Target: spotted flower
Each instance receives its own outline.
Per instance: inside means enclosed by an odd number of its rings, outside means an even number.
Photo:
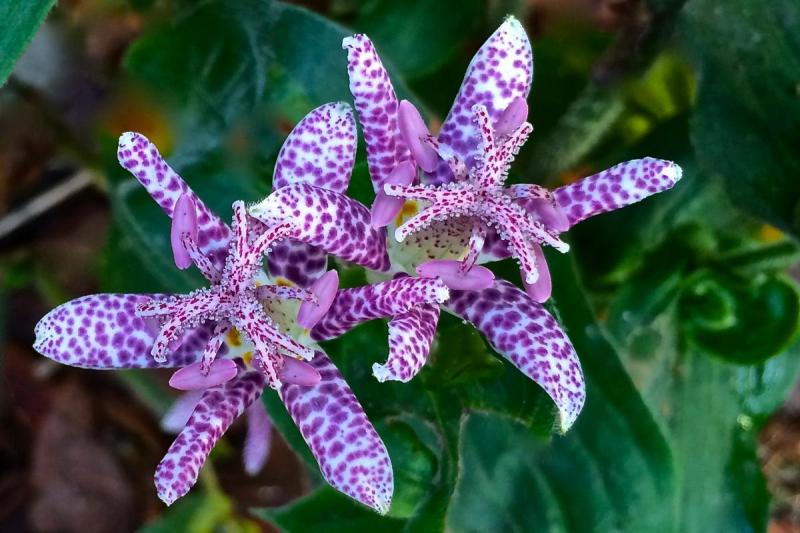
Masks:
[[[433,258],[444,259],[451,275],[465,274],[474,264],[512,256],[518,261],[529,296],[543,303],[550,296],[550,277],[541,248],[545,244],[565,253],[570,248],[558,235],[589,216],[617,209],[672,187],[681,177],[681,168],[671,162],[649,158],[625,162],[580,181],[551,191],[534,184],[505,185],[512,160],[532,132],[526,100],[531,84],[533,67],[531,46],[520,23],[509,17],[474,56],[454,103],[437,136],[430,135],[417,109],[410,102],[398,100],[371,41],[360,34],[344,41],[348,51],[351,86],[368,145],[368,161],[377,196],[372,212],[375,226],[392,225],[395,238],[402,243],[415,234],[418,240],[440,239],[441,243]]]
[[[387,246],[396,278],[374,286],[340,291],[329,313],[311,333],[318,340],[338,335],[362,321],[390,315],[390,354],[386,364],[373,366],[376,378],[408,381],[426,362],[440,308],[429,303],[415,305],[413,298],[392,298],[397,283],[414,284],[425,278],[442,280],[452,291],[441,307],[476,326],[499,353],[546,391],[558,408],[560,429],[565,432],[577,418],[585,399],[585,383],[577,356],[570,340],[541,303],[549,297],[550,282],[540,245],[547,244],[565,252],[569,247],[558,235],[586,217],[619,207],[671,186],[680,176],[680,169],[672,163],[649,159],[630,162],[551,192],[537,185],[504,185],[511,162],[533,129],[527,121],[526,100],[532,80],[532,51],[527,37],[519,22],[510,16],[473,57],[454,104],[437,136],[430,135],[417,109],[408,101],[399,101],[372,42],[363,34],[344,39],[352,92],[367,146],[367,160],[376,196],[370,218],[374,227],[388,226],[394,237]],[[520,262],[527,293],[500,279],[478,263],[504,258],[511,254]],[[373,292],[381,290],[395,306],[377,305]]]
[[[355,156],[356,132],[352,113],[346,104],[328,104],[310,112],[289,135],[278,157],[273,182],[276,192],[295,189],[306,203],[316,205],[318,219],[281,219],[265,224],[249,216],[243,202],[233,203],[233,225],[224,224],[165,162],[153,145],[140,134],[126,133],[120,139],[118,158],[172,219],[171,245],[178,268],[198,267],[210,284],[187,295],[100,294],[81,297],[53,309],[37,324],[35,348],[45,356],[68,365],[93,369],[178,367],[169,382],[174,388],[195,391],[190,415],[155,473],[158,494],[168,505],[189,491],[212,447],[237,417],[247,410],[257,426],[254,438],[265,438],[265,413],[253,408],[267,385],[276,389],[328,481],[333,487],[382,513],[389,509],[394,480],[387,450],[340,373],[315,342],[301,341],[333,302],[338,284],[335,272],[326,272],[326,252],[378,271],[388,267],[384,231],[370,228],[367,208],[345,197],[332,201],[329,195],[347,185]],[[256,465],[265,455],[265,442],[254,442],[250,460]],[[260,270],[263,254],[267,254],[270,275]]]

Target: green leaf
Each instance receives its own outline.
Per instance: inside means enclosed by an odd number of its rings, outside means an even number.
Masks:
[[[227,519],[231,511],[231,502],[220,494],[214,493],[192,492],[177,502],[158,519],[139,529],[140,533],[168,533],[178,531],[190,531],[198,533],[212,533]]]
[[[399,71],[409,80],[436,71],[463,45],[478,26],[482,12],[482,2],[475,0],[465,0],[458,3],[457,9],[447,2],[436,0],[424,0],[412,2],[395,2],[388,0],[370,0],[360,7],[359,15],[353,23],[354,29],[369,34],[381,55],[390,58]]]
[[[724,359],[741,364],[757,363],[785,350],[796,335],[800,321],[800,300],[796,288],[789,282],[773,277],[760,277],[753,280],[746,280],[707,271],[703,271],[694,276],[682,292],[679,304],[680,319],[684,335],[699,348]]]
[[[800,35],[795,28],[800,16],[800,5],[794,0],[775,0],[768,2],[754,2],[747,0],[693,0],[687,3],[682,23],[682,29],[699,69],[700,79],[697,107],[692,120],[692,141],[699,160],[708,174],[721,177],[731,198],[736,204],[764,220],[795,235],[800,235],[800,164],[797,148],[800,143],[800,130],[796,127],[800,116],[800,84]]]
[[[311,531],[320,532],[371,532],[378,531],[390,533],[403,531],[404,521],[397,519],[383,517],[327,486],[323,486],[310,494],[288,505],[274,509],[262,509],[253,511],[257,516],[275,523],[286,533]]]
[[[603,531],[613,530],[659,531],[668,529],[672,512],[671,499],[674,489],[671,453],[661,431],[624,370],[617,355],[595,322],[570,260],[562,256],[551,261],[551,270],[560,274],[554,277],[554,294],[565,327],[581,359],[587,384],[587,403],[574,428],[566,435],[546,443],[534,437],[528,429],[498,417],[470,416],[462,426],[458,486],[448,514],[448,522],[455,531],[502,531],[547,530]]]
[[[15,2],[8,0],[0,3],[0,18],[3,22],[3,28],[0,32],[0,87],[4,84],[13,70],[15,64],[30,42],[56,0],[33,0],[22,2]]]

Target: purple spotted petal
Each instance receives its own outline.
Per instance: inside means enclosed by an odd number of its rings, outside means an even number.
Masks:
[[[277,158],[273,180],[273,190],[286,186],[305,183],[344,193],[347,189],[356,155],[356,125],[351,108],[346,103],[338,102],[323,105],[311,111],[297,124],[285,141]]]
[[[552,282],[548,266],[542,248],[539,244],[532,244],[536,258],[536,266],[539,276],[536,282],[529,284],[522,280],[528,295],[536,302],[543,303],[550,298],[552,290]]]
[[[503,112],[516,97],[527,98],[531,86],[533,67],[533,57],[529,40],[520,22],[513,17],[508,17],[484,44],[471,61],[459,92],[438,136],[440,143],[447,145],[471,167],[481,141],[476,124],[473,119],[473,106],[480,103],[486,107],[493,124],[498,122]],[[453,177],[448,164],[441,161],[435,173],[427,176],[426,182],[442,183],[451,181]]]
[[[83,368],[98,369],[179,367],[191,364],[200,360],[204,346],[211,336],[211,326],[204,325],[187,332],[179,346],[169,355],[165,363],[156,363],[150,352],[160,327],[136,316],[135,305],[145,297],[141,295],[123,294],[99,294],[85,296],[65,303],[52,310],[40,320],[35,329],[36,339],[33,347],[41,354],[60,363]],[[146,298],[159,299],[161,295],[150,295]]]
[[[327,269],[327,253],[322,248],[293,240],[288,239],[273,245],[271,251],[267,255],[267,263],[269,271],[273,279],[284,278],[304,288],[310,286]]]
[[[348,331],[357,325],[366,321],[379,318],[400,316],[421,305],[445,302],[449,296],[449,291],[444,283],[438,278],[424,278],[404,276],[387,281],[355,288],[340,290],[329,311],[312,331],[311,336],[316,340],[325,340],[337,337]]]
[[[356,125],[351,108],[347,104],[339,102],[326,104],[314,109],[301,120],[286,139],[277,159],[273,181],[273,189],[301,183],[306,183],[344,193],[348,185],[356,155]],[[310,286],[327,268],[327,254],[320,248],[293,240],[286,240],[273,246],[268,256],[268,268],[273,278],[283,277],[302,287]]]
[[[340,373],[324,353],[317,351],[312,363],[323,378],[318,384],[312,387],[285,384],[279,391],[280,396],[315,458],[326,481],[336,489],[383,514],[389,510],[393,491],[393,474],[389,456],[384,444],[364,413],[362,408]]]
[[[545,390],[558,407],[560,431],[565,432],[572,426],[583,406],[585,398],[585,384],[581,367],[573,346],[554,318],[539,304],[531,300],[527,294],[506,281],[497,279],[493,288],[478,292],[466,292],[454,291],[448,305],[448,310],[471,323],[484,334],[494,349]]]
[[[247,432],[243,452],[243,461],[245,471],[251,476],[255,475],[262,470],[269,457],[272,441],[272,425],[268,414],[263,404],[256,400],[246,411],[247,427]]]
[[[193,201],[197,212],[198,242],[201,250],[211,257],[216,267],[221,271],[224,265],[230,233],[228,226],[212,212],[173,169],[165,162],[155,146],[143,135],[127,131],[119,138],[118,157],[120,164],[136,178],[171,219],[178,198],[183,194],[187,194]]]
[[[407,382],[415,376],[426,362],[435,333],[440,311],[439,305],[431,304],[417,306],[405,313],[395,316],[389,323],[389,356],[387,362],[383,365],[375,363],[372,368],[374,376],[381,382],[392,380]]]
[[[235,420],[255,401],[259,398],[266,384],[266,377],[259,372],[250,371],[242,373],[237,377],[223,385],[207,390],[200,400],[185,427],[177,437],[156,469],[155,480],[158,496],[168,505],[185,495],[196,482],[199,471],[214,445]]]
[[[637,202],[653,194],[669,189],[679,181],[682,175],[682,170],[676,163],[652,158],[644,158],[621,163],[601,172],[557,189],[553,193],[558,204],[569,220],[570,225],[574,225],[583,220],[592,216],[617,209]]]
[[[389,259],[386,247],[386,237],[385,230],[375,230],[370,223],[370,212],[366,207],[342,194],[336,192],[306,184],[300,184],[276,190],[261,202],[249,208],[249,214],[265,223],[290,221],[295,224],[297,232],[295,236],[297,240],[320,247],[342,259],[379,271],[386,271],[389,267]]]
[[[410,158],[410,153],[403,143],[399,134],[397,119],[398,100],[387,72],[383,66],[373,44],[366,35],[359,34],[344,39],[342,45],[348,54],[348,69],[351,91],[362,128],[367,150],[367,161],[375,192],[380,191],[385,180],[399,162]]]

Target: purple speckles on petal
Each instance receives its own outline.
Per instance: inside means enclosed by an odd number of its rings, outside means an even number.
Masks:
[[[581,410],[585,400],[585,382],[578,358],[572,345],[553,317],[540,304],[533,301],[527,294],[506,281],[496,279],[494,287],[478,292],[454,291],[447,306],[449,311],[470,322],[484,334],[494,349],[545,390],[555,403],[559,411],[559,426],[563,433],[571,427]]]
[[[162,363],[156,362],[149,353],[158,333],[158,326],[154,327],[150,322],[136,316],[136,305],[142,301],[163,301],[166,297],[162,295],[102,294],[85,296],[66,303],[52,310],[40,320],[35,329],[36,339],[33,347],[41,354],[63,364],[85,368],[100,369],[174,367],[187,365],[199,361],[202,352],[197,349],[197,342],[204,342],[211,336],[211,328],[205,325],[188,330],[184,336],[184,342]],[[101,316],[97,311],[90,317],[85,309],[104,310],[115,309],[115,314],[105,313]],[[72,327],[79,315],[88,324],[79,328]]]
[[[441,308],[435,304],[425,304],[413,308],[407,312],[395,316],[389,323],[389,355],[385,365],[375,363],[372,368],[374,377],[381,382],[392,380],[406,382],[410,380],[416,375],[426,362],[435,333]]]
[[[393,491],[393,474],[389,456],[384,444],[363,411],[355,396],[329,358],[321,352],[317,352],[311,363],[322,376],[321,382],[311,388],[287,384],[280,391],[280,395],[287,409],[320,466],[320,470],[328,483],[338,490],[383,514],[389,510]],[[336,398],[336,408],[331,411],[319,408],[330,398]]]
[[[273,189],[305,183],[343,193],[347,188],[355,159],[356,151],[356,126],[352,111],[346,103],[338,102],[323,105],[313,110],[298,123],[286,139],[277,158],[273,180]]]
[[[144,135],[128,132],[121,135],[118,148],[118,157],[120,164],[130,172],[145,188],[168,216],[172,217],[174,208],[181,195],[188,195],[193,201],[197,211],[198,233],[198,242],[202,251],[209,255],[217,268],[222,268],[229,238],[229,229],[196,195],[183,180],[164,160],[154,145]]]
[[[340,193],[306,184],[301,184],[278,189],[261,202],[249,208],[249,214],[265,223],[277,221],[286,221],[294,226],[294,238],[322,248],[328,252],[341,258],[375,270],[384,271],[390,266],[386,247],[385,230],[375,230],[370,223],[370,212],[365,206]]]
[[[355,288],[339,290],[330,310],[312,331],[312,337],[317,340],[331,339],[340,335],[359,324],[369,320],[386,317],[396,317],[404,314],[416,307],[427,304],[439,304],[445,302],[449,297],[450,292],[444,283],[438,278],[425,278],[402,276],[391,280]]]
[[[202,466],[215,443],[245,409],[260,397],[266,381],[262,373],[246,372],[222,385],[207,390],[198,403],[185,428],[181,431],[156,469],[155,483],[159,497],[168,505],[187,493],[196,481]]]
[[[472,119],[472,109],[477,104],[485,106],[494,125],[511,102],[518,97],[527,98],[531,85],[533,69],[533,56],[529,40],[520,22],[515,17],[509,17],[489,38],[472,59],[458,94],[438,136],[440,142],[447,145],[464,161],[470,166],[477,152],[480,138],[478,129]],[[431,183],[441,183],[451,181],[454,176],[446,164],[440,164],[436,171],[425,179]]]
[[[399,136],[397,117],[398,100],[389,77],[372,43],[366,35],[359,34],[344,39],[342,45],[347,51],[350,88],[362,128],[367,148],[367,160],[374,188],[377,192],[398,162],[410,158],[409,152]]]
[[[554,190],[553,194],[562,211],[566,214],[571,226],[592,216],[617,209],[637,202],[651,195],[672,188],[682,177],[682,168],[673,162],[651,158],[644,158],[621,163],[601,172]]]

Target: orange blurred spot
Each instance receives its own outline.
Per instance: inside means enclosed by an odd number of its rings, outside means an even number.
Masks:
[[[228,344],[235,347],[239,347],[242,343],[240,334],[236,328],[231,328],[226,335]]]
[[[576,168],[570,171],[565,172],[558,176],[556,182],[561,185],[565,185],[576,182],[586,176],[590,175],[591,169],[585,166]]]
[[[275,285],[279,286],[290,287],[294,287],[295,283],[290,280],[286,278],[281,277],[277,277],[275,280]]]
[[[785,236],[783,232],[773,226],[767,224],[763,224],[759,229],[757,236],[758,239],[763,242],[773,242],[781,240],[785,238]]]
[[[174,141],[174,134],[165,114],[154,102],[138,91],[131,89],[124,89],[112,100],[101,114],[98,125],[100,130],[115,138],[125,131],[132,131],[141,133],[151,140],[163,155],[171,151]]]

